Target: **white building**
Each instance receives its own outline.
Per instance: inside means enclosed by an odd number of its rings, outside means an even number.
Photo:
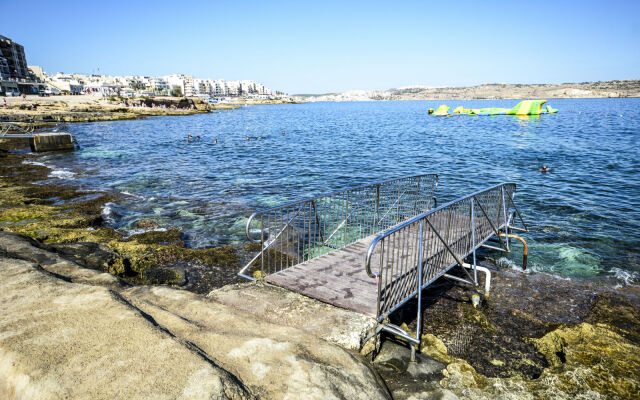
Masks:
[[[169,83],[163,78],[159,78],[151,77],[149,80],[149,86],[148,88],[151,92],[163,95],[169,95],[171,90]]]
[[[46,77],[45,83],[50,87],[64,93],[76,94],[80,94],[84,88],[83,84],[76,79],[74,77],[72,74],[65,74],[59,72],[52,76]]]
[[[178,89],[183,96],[192,97],[233,97],[237,96],[259,98],[272,95],[272,91],[262,84],[249,80],[239,80],[229,81],[218,79],[200,79],[182,74],[174,74],[161,77],[135,76],[121,76],[70,74],[58,73],[54,75],[48,75],[38,67],[32,67],[35,74],[44,77],[44,81],[61,91],[75,93],[83,92],[92,93],[97,92],[104,95],[117,95],[121,92],[131,96],[150,95],[171,95],[173,90]]]
[[[170,90],[179,89],[183,94],[184,92],[184,86],[183,75],[179,74],[171,74],[173,75],[164,76],[163,78],[167,83],[169,87]]]

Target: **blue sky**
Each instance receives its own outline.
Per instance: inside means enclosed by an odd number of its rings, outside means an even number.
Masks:
[[[382,89],[412,85],[472,85],[490,82],[525,83],[551,83],[640,78],[640,0],[628,1],[445,1],[222,1],[30,1],[0,0],[0,32],[25,46],[28,63],[41,66],[50,74],[58,71],[123,75],[162,75],[179,72],[202,78],[251,79],[290,93],[321,93],[360,89]]]

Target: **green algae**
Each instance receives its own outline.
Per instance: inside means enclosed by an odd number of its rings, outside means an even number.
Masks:
[[[158,230],[153,230],[138,234],[131,235],[126,241],[144,244],[170,244],[179,247],[185,247],[185,243],[182,239],[182,233],[177,227],[172,227],[166,231]]]
[[[620,399],[638,398],[640,394],[640,346],[619,335],[609,326],[605,324],[593,325],[586,323],[569,327],[559,328],[538,339],[534,339],[536,346],[548,359],[550,366],[544,370],[540,377],[530,380],[517,376],[506,378],[488,378],[477,373],[466,361],[448,356],[442,342],[436,336],[424,337],[423,351],[438,360],[448,364],[443,373],[444,377],[439,384],[452,391],[462,398],[475,399],[514,398],[546,398],[569,399],[574,398],[597,399],[601,398]]]
[[[475,310],[469,302],[471,292],[449,282],[435,283],[430,290],[423,293],[423,329],[421,352],[447,365],[440,384],[461,398],[470,399],[547,399],[615,399],[640,398],[640,360],[640,292],[622,291],[583,282],[566,281],[543,275],[526,275],[507,270],[493,272],[491,298]],[[392,321],[400,326],[405,321],[412,332],[415,327],[415,308],[403,313],[409,318]]]
[[[182,239],[182,233],[175,227],[164,230],[152,230],[125,238],[118,232],[104,225],[101,212],[105,204],[117,200],[117,194],[82,190],[75,186],[48,185],[47,180],[49,169],[43,166],[22,163],[28,156],[4,152],[0,152],[0,189],[4,195],[0,199],[0,229],[6,231],[24,235],[45,243],[71,243],[90,242],[104,244],[118,256],[111,261],[107,271],[136,283],[148,283],[142,278],[145,270],[178,261],[198,261],[214,267],[238,266],[239,258],[234,247],[227,246],[203,249],[188,249]],[[180,280],[176,273],[155,274],[152,283],[174,284]]]
[[[243,248],[244,251],[254,252],[258,252],[262,250],[262,245],[259,243],[250,243],[246,245]]]

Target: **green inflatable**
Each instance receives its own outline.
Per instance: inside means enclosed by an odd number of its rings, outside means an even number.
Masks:
[[[545,109],[541,107],[545,104],[547,100],[523,100],[514,107],[512,108],[495,108],[497,107],[474,109],[465,109],[460,106],[453,110],[453,114],[473,115],[515,115],[520,116],[539,115],[549,113],[556,113],[559,111],[547,105]],[[433,113],[440,116],[447,115],[449,109],[446,105],[442,105]]]
[[[433,111],[433,115],[438,116],[447,116],[449,111],[450,107],[449,107],[445,105],[442,105],[438,107],[438,108],[434,113]]]

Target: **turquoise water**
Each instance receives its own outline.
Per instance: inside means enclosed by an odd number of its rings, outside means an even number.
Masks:
[[[64,129],[75,135],[82,148],[74,153],[46,155],[40,160],[55,167],[55,178],[93,188],[111,188],[126,193],[123,200],[106,208],[105,217],[112,226],[130,233],[136,220],[152,218],[165,227],[174,225],[183,228],[188,245],[195,247],[245,243],[243,233],[245,219],[254,210],[345,187],[412,174],[435,172],[441,176],[437,194],[440,203],[495,183],[513,181],[519,184],[516,200],[532,232],[525,234],[530,247],[529,268],[572,278],[601,279],[617,283],[640,283],[640,99],[582,99],[549,101],[561,113],[534,118],[520,118],[508,116],[438,118],[427,115],[427,109],[436,107],[442,102],[424,101],[396,102],[356,102],[258,106],[186,117],[159,117],[142,120],[71,124]],[[456,107],[512,106],[516,101],[447,101],[448,105]],[[500,262],[521,261],[518,251]],[[548,164],[553,170],[545,174],[538,172],[541,165]],[[186,143],[187,134],[202,139]]]

